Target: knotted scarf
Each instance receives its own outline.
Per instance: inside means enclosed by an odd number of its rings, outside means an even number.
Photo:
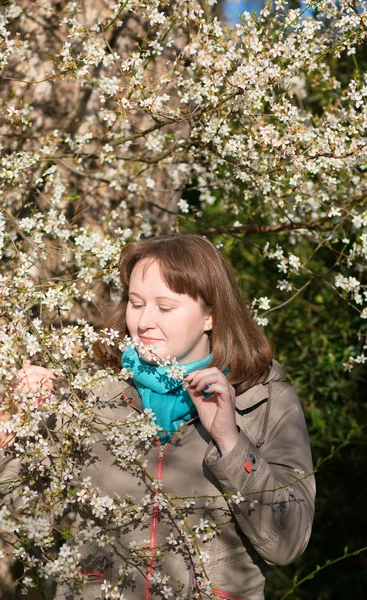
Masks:
[[[122,366],[133,373],[133,380],[142,400],[143,409],[151,409],[156,417],[156,423],[163,429],[158,433],[161,443],[168,443],[180,425],[187,422],[197,414],[196,408],[182,382],[174,379],[169,374],[167,366],[159,366],[146,362],[134,348],[127,347],[122,356]],[[185,375],[195,370],[206,368],[212,360],[212,353],[203,359],[180,365],[183,369]]]

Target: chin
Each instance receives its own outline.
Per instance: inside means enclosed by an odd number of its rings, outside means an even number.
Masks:
[[[166,353],[162,353],[158,348],[152,349],[150,351],[150,346],[146,345],[146,349],[144,354],[140,354],[143,359],[147,362],[154,364],[157,364],[157,356],[160,360],[165,359],[168,354]]]

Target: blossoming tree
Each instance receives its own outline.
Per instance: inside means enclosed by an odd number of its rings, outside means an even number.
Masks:
[[[367,290],[363,281],[367,248],[367,75],[355,65],[354,74],[340,79],[332,64],[344,55],[352,61],[367,36],[367,19],[363,5],[350,0],[309,0],[315,15],[303,19],[301,9],[291,9],[281,0],[255,17],[245,12],[239,24],[230,28],[213,15],[214,1],[180,0],[70,1],[4,2],[0,19],[0,64],[2,79],[0,107],[1,158],[0,167],[0,314],[2,403],[0,409],[0,430],[7,436],[17,435],[10,452],[25,464],[24,480],[2,480],[3,499],[0,509],[0,529],[5,532],[1,554],[22,561],[24,590],[52,576],[62,582],[79,582],[78,545],[87,539],[107,543],[118,526],[133,526],[157,499],[156,482],[152,481],[142,502],[103,497],[81,477],[77,448],[93,441],[92,401],[87,399],[87,390],[105,378],[127,376],[97,367],[93,361],[92,343],[122,344],[117,332],[99,328],[120,292],[117,267],[120,251],[129,240],[180,228],[201,231],[229,253],[232,244],[255,252],[262,270],[273,273],[272,286],[259,296],[253,283],[251,300],[257,322],[266,327],[273,313],[292,305],[316,284],[324,286],[328,295],[343,299],[355,313],[354,332],[344,335],[344,367],[349,370],[366,361],[364,323],[367,316]],[[144,450],[154,443],[156,428],[148,413],[126,421],[123,435],[112,423],[108,433],[119,464],[139,477],[144,471]],[[205,576],[205,553],[198,553],[195,540],[217,535],[210,522],[198,522],[193,530],[182,525],[196,499],[171,499],[163,489],[158,492],[160,507],[176,524],[175,536],[166,540],[167,548],[179,537],[187,552],[192,553],[203,586],[211,587]],[[62,383],[39,403],[40,392],[21,389],[13,383],[24,359],[50,367]],[[61,522],[66,512],[87,504],[92,518],[79,524],[73,546],[65,542],[69,530]],[[149,558],[149,548],[131,546],[131,563]],[[154,582],[168,598],[173,591],[158,569]],[[106,583],[106,595],[117,594]],[[55,415],[62,428],[50,424]],[[21,483],[22,499],[14,498]]]

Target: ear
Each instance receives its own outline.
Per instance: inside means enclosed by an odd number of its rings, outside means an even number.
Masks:
[[[211,331],[212,329],[212,317],[211,313],[206,316],[204,324],[204,331]]]

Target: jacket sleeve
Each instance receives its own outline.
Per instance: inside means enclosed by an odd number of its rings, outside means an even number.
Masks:
[[[4,449],[0,449],[0,496],[8,493],[10,485],[15,481],[16,481],[19,476],[21,465],[21,460],[10,455],[5,453]]]
[[[241,429],[237,444],[229,454],[218,459],[218,449],[210,442],[204,460],[220,484],[224,494],[237,495],[237,502],[233,501],[233,512],[241,529],[263,559],[270,564],[285,565],[295,560],[304,550],[310,537],[314,511],[315,487],[310,446],[303,411],[296,391],[290,385],[281,386],[281,391],[273,396],[264,444],[259,451],[245,431]]]

